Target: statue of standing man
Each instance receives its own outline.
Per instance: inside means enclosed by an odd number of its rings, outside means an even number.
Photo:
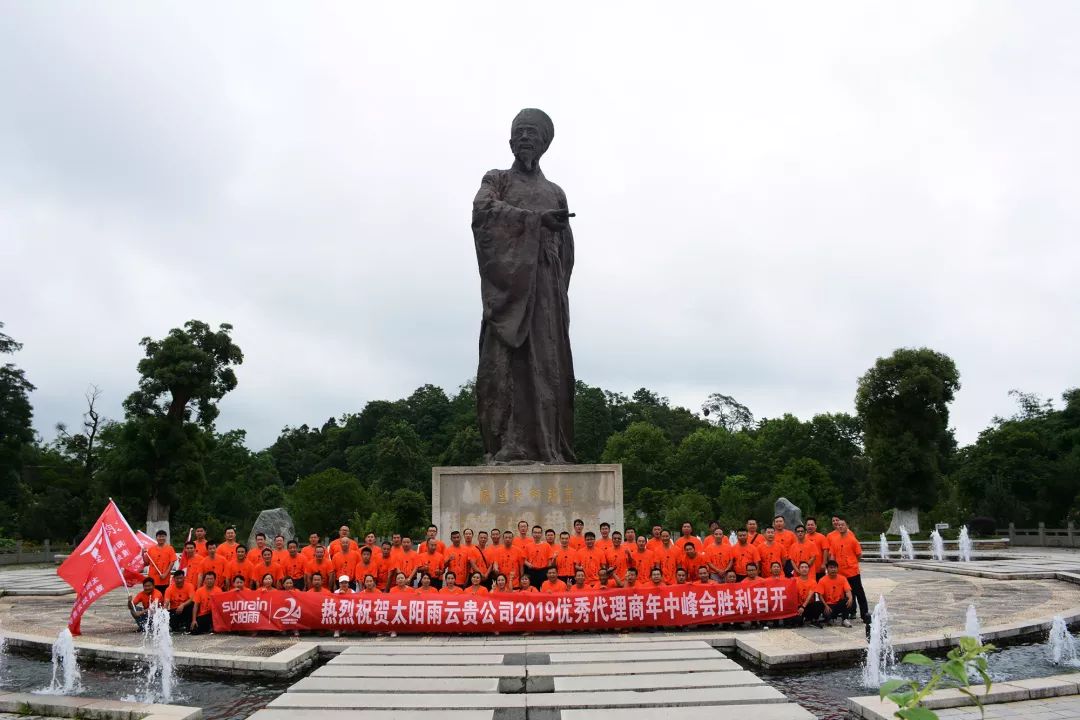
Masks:
[[[510,146],[515,159],[511,169],[488,171],[473,202],[472,225],[480,275],[483,308],[476,387],[479,422],[488,464],[574,463],[573,426],[575,384],[569,336],[568,288],[574,261],[574,244],[566,196],[560,187],[546,179],[538,163],[554,137],[553,123],[546,113],[537,109],[524,109],[512,121]]]

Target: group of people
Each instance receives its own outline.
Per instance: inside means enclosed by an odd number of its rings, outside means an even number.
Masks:
[[[758,583],[770,578],[795,577],[799,609],[790,622],[815,624],[837,620],[849,628],[855,612],[868,624],[870,615],[860,573],[861,546],[843,516],[832,517],[832,531],[823,535],[812,517],[791,530],[779,514],[762,533],[753,518],[730,536],[714,521],[703,538],[695,535],[692,523],[684,522],[674,540],[669,530],[654,525],[648,537],[626,527],[625,534],[601,522],[598,537],[580,519],[573,522],[573,532],[548,529],[521,520],[515,530],[452,531],[447,545],[432,524],[416,549],[411,538],[397,534],[380,543],[370,531],[361,541],[352,538],[349,526],[340,527],[337,538],[324,545],[320,536],[313,532],[302,549],[296,540],[256,533],[253,547],[237,542],[235,529],[228,529],[221,544],[207,538],[204,528],[195,528],[178,555],[163,530],[157,533],[155,545],[143,551],[147,575],[142,591],[128,605],[140,630],[155,605],[168,610],[172,629],[198,633],[212,630],[211,597],[220,592],[252,590],[330,593],[469,593],[510,592],[577,593],[609,589],[687,584]]]

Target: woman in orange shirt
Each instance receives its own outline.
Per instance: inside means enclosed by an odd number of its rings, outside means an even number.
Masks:
[[[488,594],[489,591],[482,584],[483,575],[479,572],[473,572],[470,578],[470,585],[463,591],[466,593],[476,595],[481,595]]]
[[[381,591],[378,588],[376,579],[374,575],[368,574],[363,577],[363,589],[361,590],[361,594],[380,594]]]
[[[416,593],[421,594],[433,594],[438,592],[438,589],[432,583],[432,576],[426,572],[421,574],[420,579],[420,584],[416,589]]]
[[[532,585],[529,575],[527,573],[521,576],[519,592],[534,593],[538,592],[536,587]]]
[[[264,593],[275,589],[275,579],[273,574],[268,572],[262,575],[258,589],[258,592]]]
[[[507,576],[502,573],[498,573],[495,578],[492,592],[498,592],[503,593],[508,592],[507,581]]]
[[[395,576],[395,584],[389,591],[390,594],[415,594],[415,589],[408,585],[408,576],[403,572],[398,572]]]
[[[440,590],[440,594],[459,594],[463,592],[462,588],[456,584],[456,577],[453,571],[448,570],[444,578],[443,586]]]

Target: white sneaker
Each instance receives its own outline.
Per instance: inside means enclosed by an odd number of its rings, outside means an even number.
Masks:
[[[846,628],[851,628],[852,624],[850,620],[846,618],[842,620],[842,626]]]
[[[335,638],[340,638],[341,636],[341,634],[339,630],[335,630],[333,636]]]

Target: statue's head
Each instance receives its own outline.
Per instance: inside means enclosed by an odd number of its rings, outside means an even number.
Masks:
[[[554,134],[553,124],[549,116],[541,110],[533,108],[527,108],[520,111],[514,119],[511,127],[510,147],[515,157],[527,169],[531,171],[549,146]]]

